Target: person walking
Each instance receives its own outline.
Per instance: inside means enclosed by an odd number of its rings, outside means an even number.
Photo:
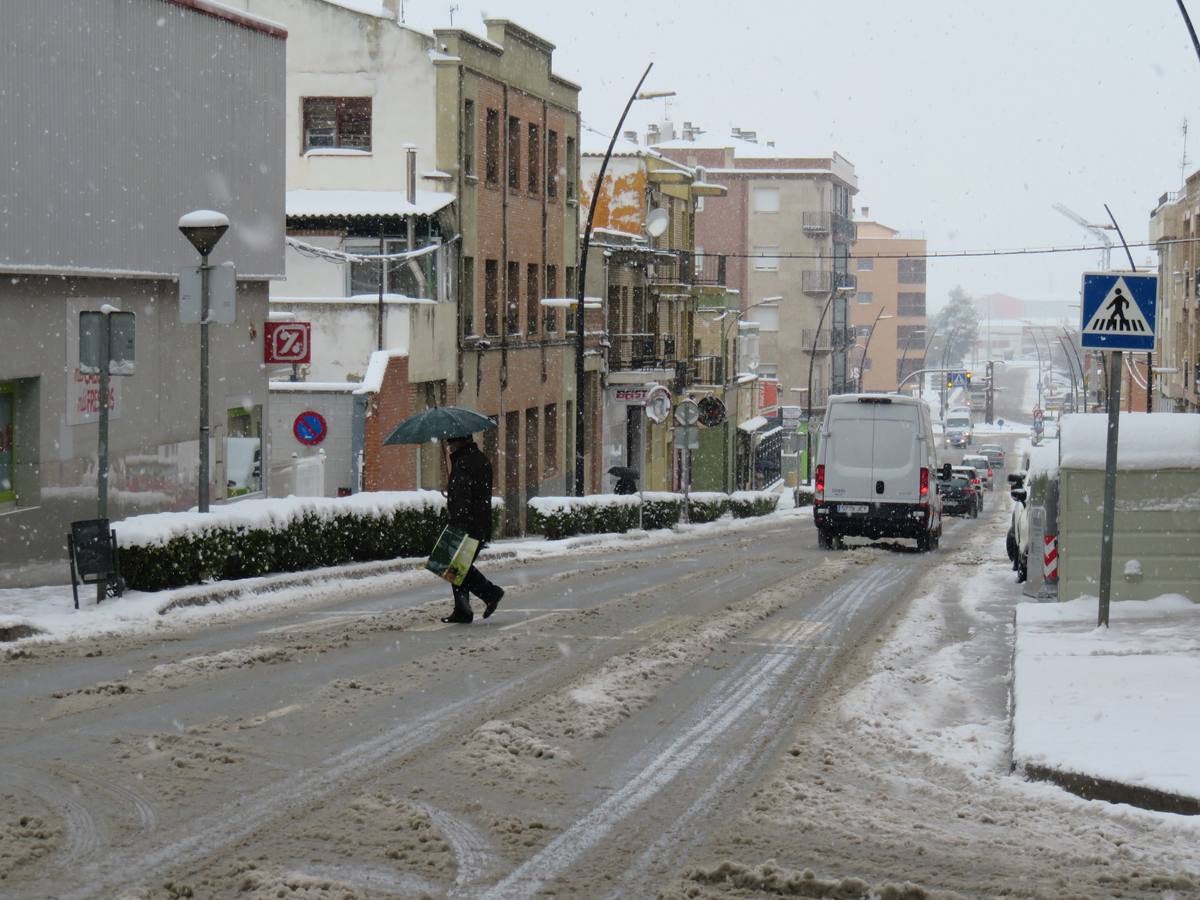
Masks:
[[[491,506],[493,475],[491,464],[471,436],[447,438],[446,442],[450,458],[450,470],[447,493],[448,507],[448,524],[465,532],[480,543],[480,550],[490,540],[492,527]],[[504,590],[490,581],[472,564],[461,584],[453,587],[454,608],[450,615],[440,619],[444,623],[468,624],[474,619],[469,595],[474,594],[486,603],[483,618],[491,617],[504,595]]]

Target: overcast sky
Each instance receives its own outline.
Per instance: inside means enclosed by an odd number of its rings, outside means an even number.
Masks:
[[[645,88],[676,90],[667,108],[676,125],[687,119],[723,136],[735,125],[815,155],[837,151],[856,165],[860,190],[855,206],[870,206],[872,217],[901,230],[923,232],[932,251],[1070,246],[1096,241],[1050,206],[1061,202],[1093,222],[1105,222],[1107,201],[1130,242],[1146,240],[1149,214],[1161,193],[1180,188],[1184,117],[1192,124],[1188,156],[1200,160],[1200,67],[1175,0],[1013,0],[1002,4],[940,0],[834,2],[805,0],[742,0],[738,2],[614,0],[589,5],[563,0],[455,0],[454,25],[483,33],[483,16],[510,18],[555,43],[554,70],[582,85],[581,104],[584,123],[609,134],[646,63],[655,63]],[[1031,300],[1077,301],[1082,270],[1099,268],[1099,251],[977,260],[931,260],[928,269],[930,307],[937,308],[957,283],[976,296],[998,291]],[[445,0],[405,0],[408,24],[426,30],[446,25],[451,4]],[[664,115],[664,100],[636,103],[625,126],[639,129]],[[1134,249],[1139,267],[1152,258],[1151,251]],[[1200,27],[1199,0],[1185,1]],[[1119,248],[1112,255],[1113,266],[1127,264]]]

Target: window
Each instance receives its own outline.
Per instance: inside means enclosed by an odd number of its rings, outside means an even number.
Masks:
[[[468,99],[464,101],[462,129],[463,165],[463,171],[468,176],[475,176],[475,144],[476,140],[475,127],[475,105],[473,100]]]
[[[549,404],[545,407],[544,422],[544,437],[543,470],[544,477],[549,477],[558,471],[558,419],[557,404]]]
[[[371,151],[371,98],[339,98],[309,97],[303,99],[303,152],[324,149],[347,149],[367,152]]]
[[[226,468],[227,496],[234,497],[262,491],[261,449],[262,445],[262,405],[257,405],[251,408],[227,409]]]
[[[868,305],[873,303],[873,292],[867,291],[858,291],[856,294],[857,303],[861,305]]]
[[[529,193],[537,193],[539,189],[540,172],[542,163],[541,156],[540,131],[538,124],[530,123],[528,127],[528,154],[527,179]]]
[[[555,298],[559,297],[558,290],[558,267],[554,265],[547,265],[546,272],[545,290],[547,297]],[[557,331],[557,309],[553,307],[546,307],[544,311],[544,319],[545,331],[549,334]]]
[[[874,258],[866,257],[860,257],[856,259],[856,271],[874,271]]]
[[[760,332],[779,332],[780,312],[778,305],[763,305],[758,307],[749,314],[752,320],[758,322]],[[758,373],[762,375],[761,365]]]
[[[780,193],[778,188],[753,188],[753,208],[755,212],[762,213],[778,213],[780,209]]]
[[[506,283],[507,293],[506,316],[506,334],[520,334],[520,311],[519,307],[520,295],[520,266],[518,262],[510,261],[507,265],[507,274]]]
[[[926,261],[922,259],[899,259],[898,264],[898,282],[904,284],[922,284],[926,282]]]
[[[924,316],[926,312],[926,295],[923,293],[912,293],[902,292],[897,294],[898,304],[897,311],[899,316]]]
[[[520,120],[516,117],[509,117],[507,135],[508,169],[508,187],[513,190],[520,190],[521,161],[521,147]]]
[[[924,337],[924,326],[916,325],[902,325],[897,328],[897,349],[903,350],[906,346],[911,350],[916,350],[923,351],[925,346]]]
[[[465,336],[474,334],[475,292],[475,284],[474,259],[470,257],[462,257],[462,280],[460,302],[460,315],[462,326],[462,335]]]
[[[0,382],[0,502],[10,502],[16,500],[14,463],[15,449],[15,387],[13,383]]]
[[[578,179],[576,141],[574,137],[568,136],[566,140],[566,196],[569,201],[577,199]]]
[[[533,335],[537,333],[539,328],[540,297],[539,284],[539,274],[540,266],[534,262],[526,266],[526,301],[527,305],[526,316],[526,327],[529,334]]]
[[[495,335],[499,334],[498,309],[498,296],[499,292],[498,285],[498,260],[488,259],[485,263],[485,335]]]
[[[499,160],[499,111],[489,107],[486,112],[485,133],[485,177],[486,183],[494,185],[498,183]]]
[[[576,276],[576,271],[574,266],[567,266],[566,271],[564,289],[564,297],[577,297],[577,290],[575,286]],[[574,304],[567,308],[566,319],[566,331],[569,333],[575,333],[576,308]]]
[[[559,179],[558,164],[558,133],[553,130],[548,130],[547,135],[546,187],[548,197],[554,198],[558,196],[558,183]]]
[[[779,267],[778,252],[780,251],[778,246],[771,245],[769,246],[757,246],[753,248],[752,252],[754,256],[754,269],[757,271],[777,271]]]

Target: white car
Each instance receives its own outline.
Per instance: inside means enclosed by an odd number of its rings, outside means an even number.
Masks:
[[[993,480],[994,476],[991,462],[987,456],[980,454],[967,454],[962,457],[962,465],[974,467],[979,474],[984,488],[989,491],[993,490]]]

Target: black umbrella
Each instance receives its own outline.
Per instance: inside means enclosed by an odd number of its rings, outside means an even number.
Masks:
[[[608,474],[618,478],[628,478],[636,480],[639,474],[637,468],[622,466],[613,466],[608,470]]]
[[[471,436],[475,433],[496,427],[496,423],[486,416],[473,410],[455,406],[432,407],[411,416],[400,423],[384,441],[384,445],[407,444],[420,444],[431,440]]]

